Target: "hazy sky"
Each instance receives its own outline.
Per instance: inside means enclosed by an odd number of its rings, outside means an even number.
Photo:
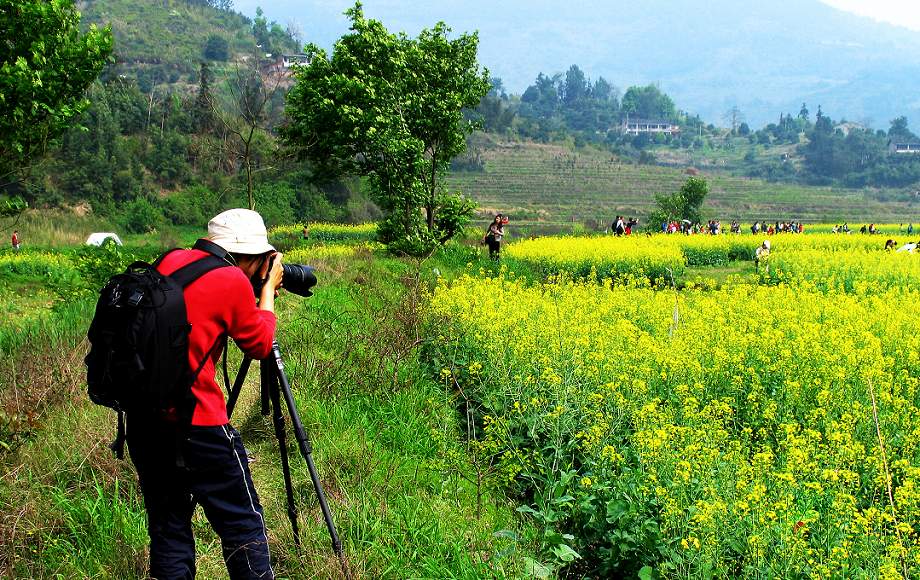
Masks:
[[[920,1],[916,0],[821,0],[826,4],[861,15],[866,16],[882,21],[914,29],[920,31]]]

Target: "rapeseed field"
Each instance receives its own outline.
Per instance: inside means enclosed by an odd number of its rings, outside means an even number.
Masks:
[[[522,279],[506,269],[495,277],[473,272],[437,286],[431,296],[428,314],[435,336],[430,359],[444,381],[445,395],[464,405],[479,462],[487,466],[490,484],[510,494],[541,531],[540,541],[551,566],[582,571],[593,578],[642,573],[648,577],[712,577],[905,578],[920,575],[920,312],[916,282],[920,273],[920,255],[882,251],[878,236],[777,235],[761,281],[708,290],[647,283],[686,265],[693,250],[721,256],[760,239],[752,236],[663,236],[623,238],[545,238],[510,245],[506,254],[561,275],[542,282]]]

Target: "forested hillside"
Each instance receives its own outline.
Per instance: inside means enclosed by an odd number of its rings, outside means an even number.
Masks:
[[[260,15],[253,20],[232,10],[232,2],[224,0],[85,0],[79,4],[83,25],[111,25],[115,38],[115,65],[108,70],[108,76],[123,75],[136,78],[142,91],[148,92],[154,84],[177,84],[197,85],[199,63],[203,60],[219,63],[226,63],[240,57],[261,53],[299,52],[301,47],[290,31]]]
[[[283,120],[285,95],[293,81],[288,70],[279,67],[279,55],[301,52],[297,33],[259,15],[252,20],[230,10],[230,3],[210,0],[90,0],[81,4],[83,28],[110,26],[115,39],[113,60],[87,94],[90,104],[78,126],[67,131],[48,152],[6,186],[8,194],[24,198],[33,207],[82,205],[96,214],[110,216],[130,233],[153,231],[169,225],[200,225],[222,205],[257,205],[270,224],[294,220],[367,219],[377,216],[375,208],[350,181],[327,182],[317,189],[306,166],[293,162],[280,150],[276,130]]]

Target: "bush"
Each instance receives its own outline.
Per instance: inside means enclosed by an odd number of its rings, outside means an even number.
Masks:
[[[162,209],[166,219],[174,225],[192,225],[199,226],[206,223],[215,214],[220,210],[220,204],[217,194],[206,187],[200,186],[193,186],[169,196],[161,202]]]
[[[132,233],[148,233],[157,229],[163,223],[163,215],[160,209],[152,204],[148,199],[142,197],[129,202],[124,208],[122,223],[127,230]]]
[[[227,61],[229,58],[229,43],[224,37],[214,34],[213,34],[208,37],[203,50],[203,55],[205,59],[216,61]]]
[[[296,213],[294,209],[297,199],[296,193],[290,184],[284,182],[268,183],[257,186],[254,193],[256,208],[269,228],[274,225],[288,224],[295,220]]]

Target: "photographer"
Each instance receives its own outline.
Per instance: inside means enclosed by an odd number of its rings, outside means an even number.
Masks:
[[[184,293],[190,331],[188,357],[191,370],[199,371],[191,389],[195,399],[190,428],[179,432],[177,417],[129,414],[127,437],[129,451],[138,473],[148,518],[150,541],[150,576],[157,579],[195,577],[195,545],[190,521],[198,503],[221,539],[224,559],[231,579],[273,578],[263,514],[239,434],[229,423],[224,395],[215,378],[215,370],[228,336],[248,355],[256,360],[270,356],[275,329],[274,299],[283,277],[281,257],[268,242],[265,224],[257,212],[236,208],[215,216],[208,224],[208,240],[199,240],[194,249],[170,251],[156,267],[165,276],[212,253],[233,266],[212,269],[186,287]],[[258,305],[253,290],[260,287]]]
[[[501,242],[504,236],[504,226],[508,224],[508,218],[498,213],[490,224],[484,240],[488,246],[490,259],[497,261],[500,257],[500,248]]]
[[[769,266],[766,262],[770,254],[771,244],[769,240],[765,240],[755,251],[754,258],[755,268],[755,272],[759,272],[762,262],[766,269],[766,273],[769,274]]]

